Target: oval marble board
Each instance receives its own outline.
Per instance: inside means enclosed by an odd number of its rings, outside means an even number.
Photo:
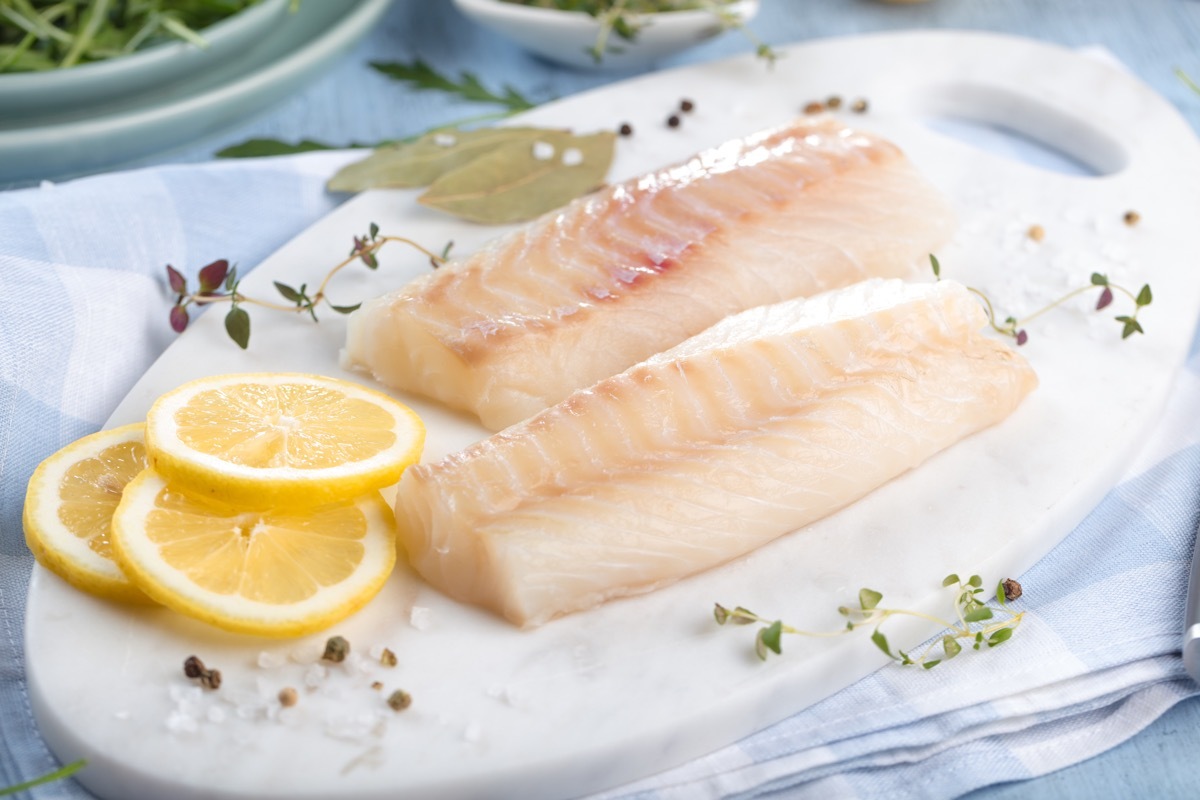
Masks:
[[[1100,272],[1134,289],[1150,282],[1156,297],[1143,316],[1147,334],[1123,341],[1113,316],[1130,310],[1121,297],[1104,313],[1093,312],[1094,292],[1032,323],[1025,352],[1042,383],[1012,418],[961,443],[847,509],[733,563],[642,597],[620,601],[525,631],[439,595],[402,565],[376,601],[335,629],[352,643],[353,659],[330,669],[315,663],[326,634],[282,642],[225,634],[163,610],[132,610],[90,599],[38,568],[30,590],[27,626],[28,680],[40,728],[60,759],[88,758],[79,780],[105,798],[204,798],[567,797],[611,787],[699,756],[789,716],[885,663],[865,635],[826,640],[787,639],[783,656],[761,663],[752,653],[753,628],[718,628],[711,618],[712,603],[740,604],[810,629],[836,629],[844,622],[835,611],[866,585],[883,592],[888,604],[942,612],[949,603],[940,579],[952,571],[981,573],[988,582],[1021,573],[1070,532],[1107,491],[1155,418],[1190,342],[1200,306],[1200,272],[1194,263],[1200,219],[1200,148],[1188,127],[1164,100],[1113,65],[1035,42],[980,34],[918,32],[812,42],[791,48],[772,71],[750,57],[656,74],[540,107],[522,121],[586,131],[631,122],[637,133],[621,141],[610,178],[620,179],[680,160],[698,149],[784,121],[809,101],[833,94],[870,100],[866,114],[843,111],[844,121],[891,137],[956,202],[961,218],[957,238],[939,253],[944,275],[987,290],[1003,315],[1026,312]],[[194,377],[231,371],[300,370],[350,377],[337,365],[345,322],[329,313],[317,326],[297,317],[256,313],[250,350],[241,352],[225,338],[220,313],[204,314],[144,377],[109,421],[113,425],[140,419],[156,395]],[[271,296],[271,281],[316,283],[370,224],[464,255],[499,231],[458,223],[416,205],[414,191],[358,195],[258,266],[242,285],[246,293]],[[1062,174],[1013,161],[939,133],[957,120],[1010,128],[1065,152],[1101,175]],[[431,267],[411,251],[384,249],[380,271],[348,270],[332,286],[335,303],[349,303],[385,291]],[[415,398],[405,398],[428,421],[427,460],[454,451],[486,434],[470,420]],[[205,694],[182,678],[181,661],[193,652],[225,673],[221,691]],[[891,641],[910,647],[936,631],[926,626],[895,624]],[[678,130],[662,122],[683,96],[697,103]],[[395,687],[412,693],[413,707],[397,715],[382,700]],[[274,697],[284,685],[300,689],[300,703],[283,712]],[[400,657],[393,669],[373,658],[385,645]],[[1036,223],[1047,233],[1039,244],[1025,234]],[[1121,222],[1128,208],[1142,215],[1136,227]]]

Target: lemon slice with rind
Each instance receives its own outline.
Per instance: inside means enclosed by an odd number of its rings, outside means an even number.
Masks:
[[[160,397],[147,414],[146,442],[152,465],[168,480],[209,496],[259,507],[275,505],[312,505],[353,497],[397,482],[405,468],[419,459],[424,441],[424,426],[413,411],[388,396],[354,383],[316,375],[276,373],[272,374],[238,374],[204,378],[186,384]]]
[[[394,514],[376,490],[352,500],[318,506],[251,511],[173,488],[151,467],[130,482],[113,517],[113,544],[117,562],[145,593],[169,608],[229,631],[268,636],[297,636],[323,629],[360,609],[381,589],[395,565],[396,554]]]
[[[28,482],[23,515],[23,523],[27,544],[38,562],[77,588],[95,595],[124,601],[145,603],[150,601],[125,575],[113,559],[110,538],[110,523],[125,485],[146,467],[142,424],[138,423],[96,433],[76,441],[49,457],[38,466]]]

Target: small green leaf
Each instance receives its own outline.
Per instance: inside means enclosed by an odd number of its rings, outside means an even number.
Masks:
[[[931,669],[942,662],[938,659],[926,661],[921,664],[926,670]]]
[[[1014,633],[1012,627],[1005,627],[996,631],[989,636],[987,641],[989,647],[995,647],[1010,639]]]
[[[943,579],[942,586],[947,587],[956,584],[960,582],[959,575],[952,573]]]
[[[737,606],[734,610],[731,621],[736,624],[745,625],[752,624],[756,619],[757,615],[742,606]]]
[[[539,137],[538,142],[554,149],[550,158],[539,158],[530,142],[515,142],[503,145],[461,167],[442,175],[418,198],[418,202],[474,222],[489,224],[502,224],[529,220],[554,209],[602,185],[612,160],[616,136],[611,130],[588,135],[549,131]],[[579,157],[568,160],[562,154],[577,150]]]
[[[335,312],[342,314],[349,314],[361,307],[362,303],[361,302],[353,305],[343,306],[335,305],[331,303],[330,306]]]
[[[250,316],[241,306],[234,305],[227,314],[224,321],[225,327],[228,335],[243,350],[247,349],[250,336]]]
[[[1108,280],[1106,276],[1100,273],[1092,273],[1090,280],[1092,285],[1099,286],[1108,286]]]
[[[891,651],[886,636],[878,628],[873,631],[871,638],[872,642],[881,650],[891,658],[895,659],[896,657]]]
[[[263,138],[256,138],[221,149],[214,154],[218,158],[250,158],[280,156],[345,147],[361,147],[364,145],[351,145],[337,146],[313,140],[304,140],[294,143],[289,143],[278,140]]]
[[[869,588],[861,588],[859,594],[859,600],[862,610],[867,611],[875,609],[882,598],[882,594]]]
[[[977,575],[972,575],[968,581],[968,585],[975,587],[982,587],[982,580],[981,576]]]
[[[1135,319],[1130,318],[1124,321],[1122,335],[1122,339],[1126,339],[1134,333],[1144,333],[1144,332],[1139,322]]]
[[[405,82],[419,90],[436,90],[458,95],[464,99],[472,101],[499,104],[512,111],[521,111],[533,108],[535,104],[518,93],[512,87],[506,86],[502,95],[495,94],[482,85],[476,76],[468,72],[462,72],[457,80],[442,75],[419,58],[410,63],[396,62],[370,62],[371,67],[391,78]]]
[[[231,293],[235,291],[237,283],[237,270],[236,265],[230,267],[229,271],[225,278],[224,287],[226,291]]]
[[[777,654],[781,654],[782,620],[777,620],[767,626],[759,630],[759,638],[765,647]]]
[[[718,603],[714,605],[714,617],[718,625],[723,625],[728,621],[730,614],[728,610]]]
[[[973,622],[977,622],[993,618],[993,613],[991,609],[986,606],[980,606],[968,612],[964,616],[964,620],[969,623]]]
[[[936,256],[931,253],[929,256],[933,273],[936,278],[940,279],[940,263]]]
[[[995,594],[997,600],[1002,607],[1007,607],[1005,590],[1004,585],[1004,579],[998,581]]]
[[[380,230],[379,226],[375,223],[371,221],[369,228],[369,238],[373,241],[377,238]]]
[[[274,285],[281,295],[286,299],[299,305],[301,305],[303,301],[302,295],[296,289],[275,280]]]
[[[1140,290],[1135,302],[1139,308],[1150,305],[1153,300],[1150,285],[1146,284]]]
[[[942,645],[946,660],[952,659],[961,652],[961,646],[954,636],[947,635],[942,638]]]

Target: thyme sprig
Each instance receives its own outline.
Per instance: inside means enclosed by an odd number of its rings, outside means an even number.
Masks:
[[[1136,294],[1122,286],[1111,282],[1105,274],[1093,272],[1089,284],[1075,288],[1043,307],[1021,318],[1006,316],[1003,322],[998,322],[998,315],[992,302],[984,291],[967,285],[967,290],[979,297],[983,302],[989,325],[994,331],[1014,339],[1018,346],[1023,345],[1028,341],[1028,334],[1025,327],[1029,322],[1058,307],[1070,300],[1089,291],[1100,290],[1095,307],[1097,311],[1107,308],[1114,300],[1114,292],[1124,295],[1135,305],[1131,314],[1117,315],[1114,319],[1122,325],[1122,339],[1144,331],[1138,317],[1141,310],[1152,303],[1153,296],[1150,284],[1144,284]],[[941,266],[936,256],[930,254],[931,268],[936,279],[941,281]]]
[[[1025,612],[1014,612],[1007,603],[1020,597],[1021,587],[1016,581],[1009,579],[998,582],[995,591],[999,608],[990,607],[979,597],[984,592],[982,577],[973,574],[965,582],[955,573],[943,579],[942,587],[955,587],[954,620],[947,620],[917,611],[879,607],[884,595],[866,587],[859,591],[857,608],[844,606],[837,610],[847,621],[845,627],[834,631],[816,632],[799,629],[785,623],[780,619],[770,620],[740,606],[730,609],[716,603],[713,617],[718,624],[761,625],[755,637],[755,653],[765,661],[771,652],[782,655],[782,635],[830,638],[845,635],[864,627],[873,626],[871,641],[892,660],[903,666],[920,666],[927,670],[958,655],[963,649],[962,639],[975,650],[997,647],[1010,639],[1022,621]],[[897,616],[915,617],[937,623],[947,632],[932,640],[919,654],[892,647],[881,628],[887,620]]]
[[[235,268],[225,258],[215,261],[202,268],[197,275],[197,287],[192,290],[183,274],[170,265],[166,266],[168,284],[175,297],[169,316],[170,325],[177,333],[185,330],[189,322],[188,307],[193,306],[201,307],[216,303],[230,303],[224,322],[227,335],[243,349],[247,349],[250,336],[250,317],[244,306],[249,305],[280,311],[309,315],[314,322],[319,322],[316,309],[323,304],[339,314],[350,314],[362,304],[340,305],[329,300],[328,288],[333,276],[357,260],[373,271],[379,268],[377,253],[387,244],[393,242],[405,244],[424,254],[435,268],[446,262],[451,244],[447,245],[440,256],[407,237],[382,235],[377,224],[371,223],[366,235],[353,237],[353,245],[348,256],[329,271],[315,289],[311,290],[306,282],[297,287],[274,281],[275,288],[286,302],[282,303],[251,297],[239,291],[241,280]]]
[[[46,774],[25,782],[6,787],[0,787],[0,796],[7,796],[22,792],[47,783],[65,779],[82,769],[87,763],[85,759],[80,759],[63,766],[58,769]]]

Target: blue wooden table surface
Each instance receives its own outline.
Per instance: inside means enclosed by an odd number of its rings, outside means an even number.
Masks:
[[[220,148],[252,137],[311,138],[337,145],[399,138],[465,116],[475,110],[438,94],[415,92],[368,69],[368,61],[422,58],[445,71],[473,70],[491,84],[510,83],[535,100],[562,96],[625,78],[628,74],[568,70],[540,61],[463,18],[447,0],[397,0],[381,24],[351,53],[335,64],[322,79],[231,129],[167,153],[149,155],[136,165],[206,161]],[[766,0],[753,28],[766,42],[781,45],[817,37],[924,28],[985,30],[1034,37],[1072,47],[1103,46],[1180,110],[1195,130],[1200,130],[1200,96],[1191,93],[1173,73],[1178,66],[1200,77],[1200,0],[936,0],[910,5],[893,5],[873,0]],[[973,793],[972,798],[1200,797],[1200,772],[1193,766],[1200,747],[1200,698],[1181,703],[1130,741],[1091,760],[1033,781],[997,786]],[[727,35],[658,65],[671,66],[746,52],[751,46],[738,35]]]

